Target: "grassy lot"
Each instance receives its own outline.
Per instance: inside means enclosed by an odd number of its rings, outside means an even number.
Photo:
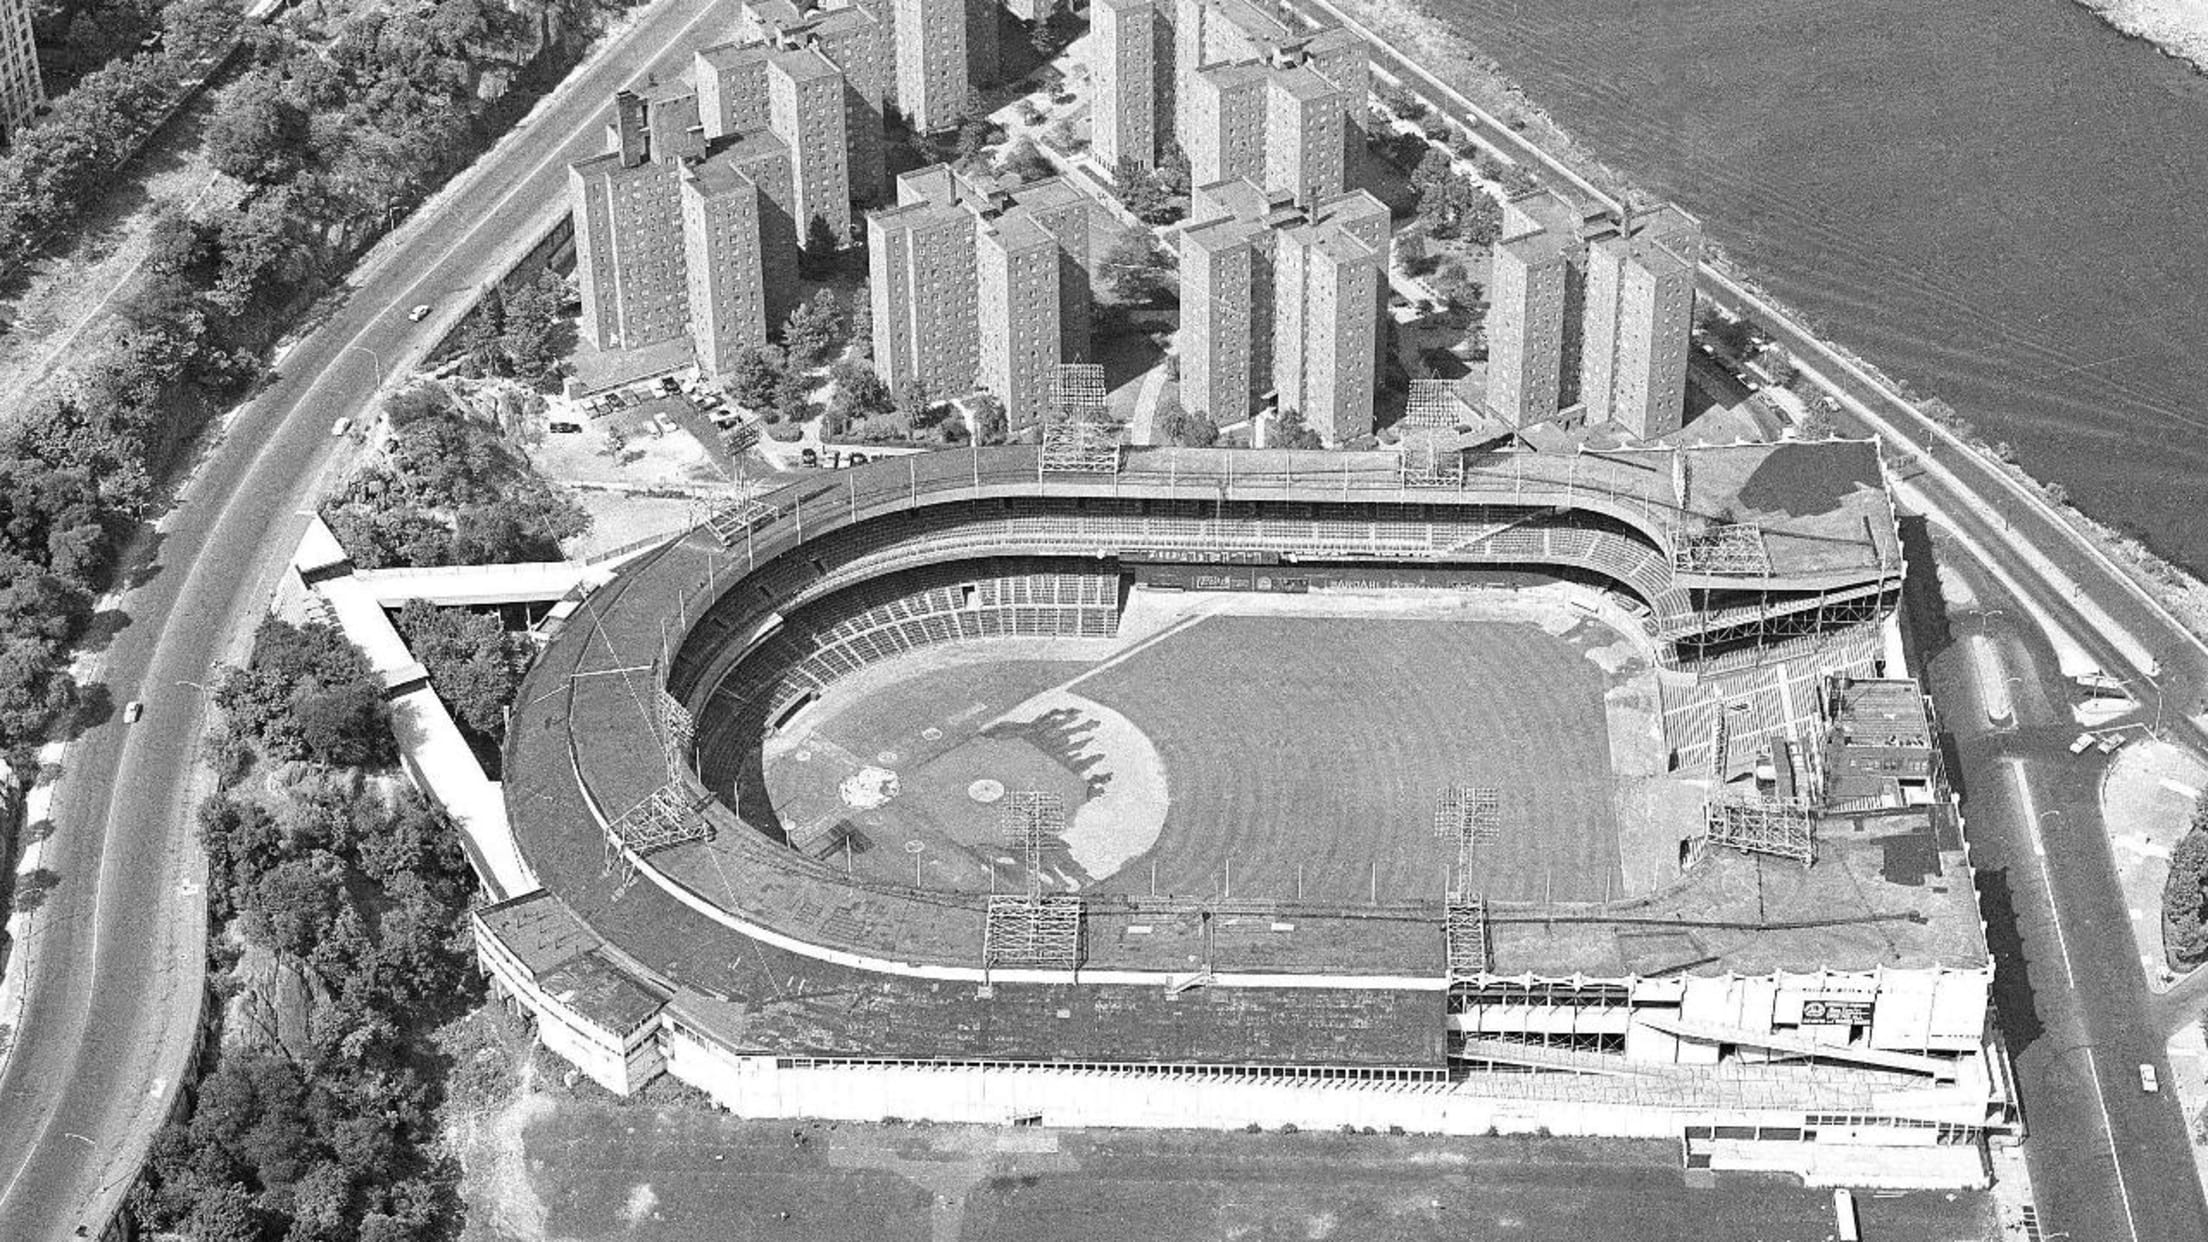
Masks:
[[[1630,1242],[1820,1242],[1833,1234],[1829,1194],[1777,1179],[1721,1176],[1713,1188],[1688,1188],[1668,1143],[1180,1132],[1046,1131],[964,1127],[887,1127],[737,1120],[701,1108],[593,1102],[541,1092],[516,1154],[527,1173],[497,1204],[471,1198],[471,1239],[657,1239],[666,1242],[785,1239],[795,1242],[1057,1242],[1061,1240],[1340,1239],[1362,1242],[1482,1239]],[[1861,1198],[1865,1235],[1937,1242],[1988,1237],[1989,1205],[1983,1194]]]

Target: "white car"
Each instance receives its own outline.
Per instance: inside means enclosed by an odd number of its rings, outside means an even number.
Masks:
[[[2142,1090],[2147,1093],[2158,1093],[2159,1089],[2157,1072],[2152,1064],[2141,1063],[2139,1067],[2139,1077]]]
[[[419,322],[428,316],[432,308],[429,304],[418,304],[409,311],[408,317],[411,322]]]
[[[134,724],[141,718],[143,711],[143,705],[141,701],[132,700],[125,708],[123,714],[124,724]]]
[[[339,418],[333,422],[329,434],[334,438],[341,438],[349,433],[353,425],[353,420],[348,416]]]
[[[2078,755],[2083,753],[2094,745],[2096,739],[2092,733],[2086,732],[2080,734],[2070,745],[2069,750],[2071,754]]]

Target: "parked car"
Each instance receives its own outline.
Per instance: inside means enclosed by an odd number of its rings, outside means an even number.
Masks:
[[[548,424],[548,430],[555,434],[572,434],[581,432],[582,428],[578,423],[564,421],[553,421]]]
[[[342,437],[349,433],[353,425],[353,421],[349,416],[339,418],[333,422],[330,432],[331,437]]]
[[[143,713],[143,705],[141,701],[133,700],[124,709],[123,717],[125,724],[135,724],[141,717]]]
[[[2159,1089],[2157,1072],[2152,1064],[2141,1063],[2139,1067],[2139,1077],[2142,1090],[2147,1093],[2158,1093]]]
[[[2080,755],[2093,746],[2096,737],[2088,731],[2080,734],[2069,746],[2070,753],[2074,755]]]
[[[2100,751],[2104,754],[2112,754],[2125,743],[2125,737],[2119,733],[2111,733],[2101,736],[2098,744]]]
[[[433,308],[428,304],[418,304],[409,311],[408,316],[410,322],[419,322],[427,317]]]

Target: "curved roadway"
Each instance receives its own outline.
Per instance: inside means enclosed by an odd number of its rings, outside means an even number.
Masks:
[[[276,379],[238,411],[187,483],[152,547],[152,565],[120,602],[124,619],[103,660],[113,702],[144,701],[144,719],[126,728],[117,717],[88,731],[68,748],[44,862],[60,879],[8,969],[26,972],[16,1042],[0,1078],[0,1239],[28,1242],[102,1231],[168,1110],[192,1049],[204,961],[203,861],[192,838],[192,808],[200,794],[197,761],[209,708],[198,688],[265,609],[333,456],[332,421],[347,414],[364,423],[378,375],[399,369],[431,347],[470,291],[496,276],[565,209],[565,164],[600,150],[598,122],[611,93],[650,69],[664,75],[687,67],[691,47],[721,37],[705,0],[662,0],[576,72],[521,128],[379,248],[326,318],[280,356]],[[425,323],[408,323],[402,308],[428,302],[446,312]]]

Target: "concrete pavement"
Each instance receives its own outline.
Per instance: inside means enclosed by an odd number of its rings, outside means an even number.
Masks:
[[[182,492],[156,546],[155,561],[122,600],[127,620],[105,655],[113,701],[144,700],[145,718],[127,729],[118,719],[91,729],[75,745],[57,797],[46,862],[62,880],[40,913],[36,950],[25,957],[23,1022],[0,1079],[0,1239],[36,1240],[101,1231],[130,1182],[185,1073],[204,978],[203,865],[191,832],[199,744],[208,723],[205,700],[183,683],[204,682],[232,636],[246,632],[265,608],[335,444],[326,431],[337,415],[364,416],[378,375],[396,372],[435,344],[439,322],[408,323],[403,308],[425,301],[448,311],[494,275],[517,238],[564,197],[565,163],[599,150],[598,120],[612,91],[651,69],[666,75],[686,65],[692,40],[717,33],[709,0],[660,0],[538,110],[522,142],[506,142],[363,267],[352,294],[281,355],[276,378],[232,419]],[[357,350],[375,359],[374,372],[347,357]]]

